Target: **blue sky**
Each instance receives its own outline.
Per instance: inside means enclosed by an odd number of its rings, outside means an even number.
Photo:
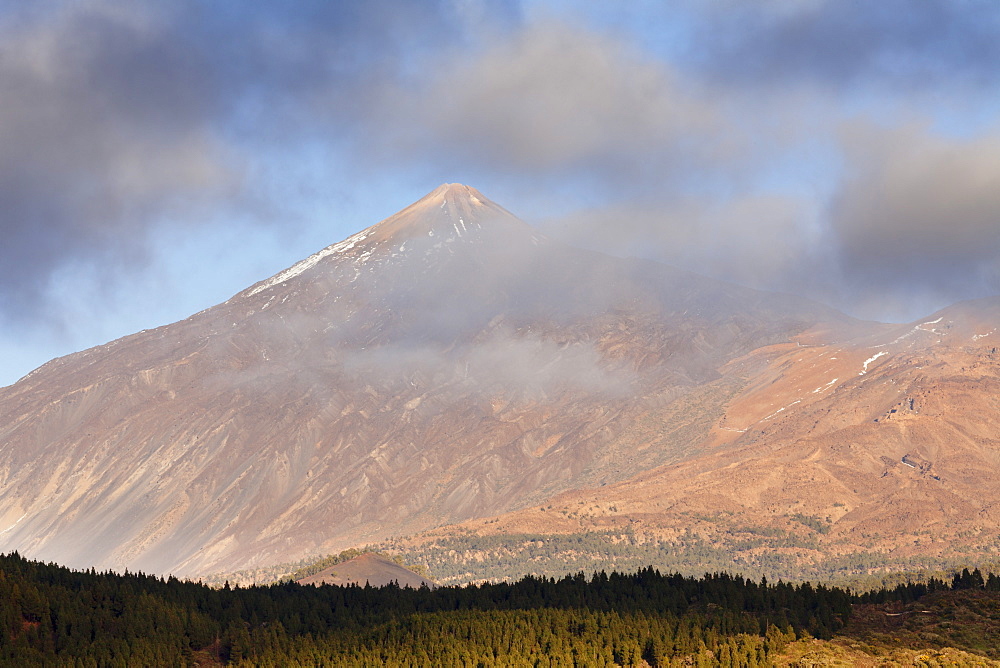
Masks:
[[[989,0],[802,0],[635,2],[504,2],[500,0],[378,0],[371,2],[0,2],[0,385],[10,383],[48,359],[186,317],[393,213],[443,182],[466,182],[550,234],[582,246],[652,258],[755,287],[804,294],[862,318],[912,320],[958,300],[1000,294],[1000,4]]]

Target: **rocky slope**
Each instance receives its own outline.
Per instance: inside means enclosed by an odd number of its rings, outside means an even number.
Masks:
[[[742,388],[727,399],[719,417],[693,456],[606,487],[570,491],[545,504],[496,518],[443,529],[419,540],[424,544],[459,534],[556,534],[626,530],[638,540],[671,546],[708,545],[726,552],[730,569],[751,570],[768,564],[776,571],[795,563],[819,574],[858,573],[883,564],[981,563],[997,559],[1000,518],[1000,297],[959,304],[914,323],[865,334],[846,341],[830,342],[807,334],[789,342],[764,346],[721,367],[724,375],[744,378]]]
[[[140,333],[49,363],[0,393],[0,549],[78,567],[109,567],[189,575],[269,564],[530,506],[567,490],[616,484],[644,472],[699,456],[718,425],[746,428],[766,411],[737,360],[764,368],[775,364],[760,347],[790,356],[793,338],[809,330],[823,342],[842,340],[868,327],[809,301],[748,290],[659,265],[576,250],[547,239],[472,188],[446,184],[405,210],[182,322]],[[752,429],[742,436],[748,448],[765,447]]]

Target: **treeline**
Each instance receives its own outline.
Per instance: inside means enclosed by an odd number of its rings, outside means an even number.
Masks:
[[[985,576],[978,567],[971,571],[967,568],[963,568],[960,572],[956,573],[951,577],[950,582],[936,577],[927,578],[926,581],[903,583],[891,588],[885,587],[862,594],[857,597],[857,602],[868,603],[883,603],[889,601],[898,601],[904,603],[916,601],[933,592],[979,590],[993,592],[1000,592],[1000,577],[996,573],[990,572]]]
[[[265,566],[253,567],[232,571],[208,573],[200,575],[197,579],[212,586],[222,586],[226,582],[247,586],[255,584],[268,584],[292,579],[292,575],[300,569],[307,568],[323,558],[315,555],[292,562],[284,562]]]
[[[424,565],[432,578],[440,584],[462,584],[483,579],[517,579],[528,573],[553,577],[576,571],[592,572],[604,568],[629,573],[652,563],[663,571],[674,571],[691,574],[734,569],[733,555],[694,536],[671,544],[641,539],[629,530],[579,532],[570,534],[459,534],[430,541],[416,546],[399,540],[386,541],[371,548],[390,554],[405,554],[408,561]],[[743,572],[759,578],[766,573],[780,571],[742,563],[735,563]]]
[[[423,563],[411,564],[399,553],[391,554],[369,546],[361,548],[350,548],[336,554],[306,558],[293,562],[286,562],[263,567],[250,568],[233,571],[211,573],[199,576],[199,580],[207,584],[220,587],[226,582],[248,586],[300,580],[366,553],[378,554],[428,579],[432,579],[428,569]]]
[[[596,572],[560,578],[526,577],[516,582],[427,589],[313,586],[284,583],[260,587],[214,589],[201,584],[141,574],[81,571],[30,561],[15,553],[0,557],[0,664],[13,666],[50,665],[95,666],[224,664],[253,666],[316,665],[498,666],[535,665],[767,665],[788,641],[801,636],[829,637],[844,625],[851,612],[852,596],[844,590],[811,585],[771,584],[720,573],[699,578],[663,574],[649,567],[630,574]]]
[[[335,555],[329,555],[313,562],[305,565],[293,571],[287,579],[297,581],[318,573],[328,568],[361,555],[369,550],[352,548]]]

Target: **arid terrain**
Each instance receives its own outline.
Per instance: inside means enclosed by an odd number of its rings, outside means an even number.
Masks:
[[[0,393],[0,549],[75,566],[195,575],[267,565],[408,535],[413,545],[451,535],[553,534],[627,529],[645,541],[705,540],[743,561],[775,546],[746,537],[793,537],[788,558],[809,563],[860,552],[937,557],[995,553],[999,491],[997,348],[1000,301],[965,302],[906,326],[860,322],[809,300],[755,291],[652,263],[578,250],[547,238],[471,187],[443,185],[412,206],[199,314],[51,362]]]
[[[1000,325],[1000,300],[984,300],[952,306],[921,321],[834,343],[811,331],[790,341],[760,348],[725,365],[720,373],[742,379],[741,389],[731,396],[692,456],[607,486],[569,491],[532,508],[432,532],[402,545],[429,545],[458,536],[599,535],[614,538],[626,532],[640,543],[678,549],[693,543],[720,549],[731,558],[730,568],[758,571],[769,565],[784,573],[790,563],[827,577],[838,572],[858,574],[891,562],[896,568],[994,560],[1000,549],[995,529],[1000,520],[998,462],[1000,450],[1000,370],[996,336]]]

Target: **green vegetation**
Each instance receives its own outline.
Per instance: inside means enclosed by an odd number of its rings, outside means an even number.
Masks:
[[[829,522],[825,522],[813,516],[806,515],[799,513],[797,513],[790,516],[791,519],[821,534],[827,534],[830,530],[830,526]]]
[[[613,530],[557,534],[457,535],[428,542],[416,547],[397,541],[389,541],[375,547],[389,553],[405,554],[407,561],[424,565],[436,582],[443,584],[461,584],[482,580],[514,580],[527,574],[554,577],[577,571],[592,572],[610,568],[621,572],[635,571],[650,564],[662,571],[674,571],[692,575],[713,571],[741,570],[756,577],[771,573],[768,569],[733,560],[731,553],[694,536],[671,543],[642,539],[629,530]],[[783,536],[777,540],[789,547],[802,546],[795,538]]]
[[[199,578],[202,582],[212,586],[222,587],[225,582],[242,585],[267,584],[291,580],[294,573],[301,569],[308,568],[323,558],[315,555],[293,562],[285,562],[262,567],[245,569],[236,571],[213,573],[204,575]]]
[[[603,569],[631,572],[650,564],[661,571],[695,575],[715,571],[738,572],[755,579],[766,578],[797,582],[821,582],[858,591],[893,586],[930,577],[947,578],[956,570],[977,565],[984,571],[1000,572],[1000,563],[987,562],[971,563],[968,556],[931,557],[860,551],[838,556],[823,556],[813,538],[772,527],[736,527],[726,532],[724,543],[690,533],[668,541],[629,529],[595,530],[561,534],[500,534],[478,535],[472,531],[436,538],[415,545],[409,540],[386,541],[372,547],[384,553],[402,555],[408,563],[424,565],[435,582],[452,585],[487,580],[515,580],[527,574],[554,577],[580,571],[591,572]]]
[[[31,562],[14,553],[0,556],[0,666],[599,666],[937,665],[966,666],[993,665],[1000,656],[1000,577],[965,568],[948,579],[934,578],[855,595],[834,587],[759,581],[718,573],[695,578],[644,568],[632,574],[598,572],[555,578],[529,576],[517,581],[437,588],[303,586],[290,582],[266,586],[213,588],[202,584],[138,574],[70,570],[56,565]]]
[[[1000,577],[992,573],[985,579],[978,569],[964,569],[951,577],[950,585],[946,580],[931,577],[925,582],[904,584],[891,589],[881,589],[858,597],[851,620],[843,632],[838,644],[863,650],[871,655],[884,656],[898,652],[899,647],[922,648],[929,651],[914,654],[912,664],[917,665],[987,665],[986,658],[996,661],[1000,658]]]
[[[293,571],[287,579],[295,581],[305,578],[318,573],[332,566],[349,560],[370,551],[366,549],[356,549],[352,548],[341,552],[336,555],[329,555],[314,562],[303,566]]]
[[[529,577],[516,582],[430,589],[310,586],[287,583],[261,587],[214,589],[201,584],[144,575],[69,571],[59,566],[28,561],[15,554],[0,557],[0,665],[206,665],[480,665],[574,665],[663,665],[696,664],[763,665],[795,637],[830,637],[847,622],[852,602],[847,591],[807,585],[766,584],[718,573],[698,579],[644,569],[632,575],[598,573],[589,579],[581,573],[560,579]]]

